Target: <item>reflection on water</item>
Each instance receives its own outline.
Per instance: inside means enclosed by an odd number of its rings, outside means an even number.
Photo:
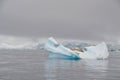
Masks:
[[[107,75],[108,65],[108,60],[85,60],[85,64],[86,74],[88,78],[93,79],[105,79]]]
[[[0,51],[0,80],[120,80],[120,75],[119,77],[120,71],[120,53],[114,53],[110,54],[110,57],[106,60],[73,60],[55,59],[49,59],[49,56],[43,51],[18,51],[14,50],[10,51],[11,50],[6,51],[2,50],[4,51]]]
[[[85,79],[89,80],[92,79],[90,80],[97,79],[104,79],[106,76],[108,64],[108,60],[70,60],[54,59],[49,59],[46,64],[45,69],[46,67],[46,74],[45,76],[47,80],[59,80],[57,79],[66,80],[71,80],[75,79],[76,80]]]
[[[102,71],[107,70],[108,64],[108,60],[84,60],[84,64],[86,65],[86,69],[88,69],[98,71]]]

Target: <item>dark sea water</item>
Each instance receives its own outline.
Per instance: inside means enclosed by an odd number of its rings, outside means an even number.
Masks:
[[[46,51],[34,50],[0,50],[0,80],[120,80],[120,53],[110,53],[110,55],[108,59],[106,60],[72,60],[54,59],[49,59],[49,53],[45,52]]]

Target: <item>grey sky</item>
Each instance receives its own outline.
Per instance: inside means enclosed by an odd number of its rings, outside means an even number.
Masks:
[[[119,38],[120,30],[120,1],[118,0],[6,0],[2,2],[0,2],[2,5],[0,9],[0,34],[3,35],[25,36],[28,37],[46,37],[53,36],[61,38],[70,38],[88,40],[104,40],[108,38],[109,39],[113,39],[113,37],[118,38]]]

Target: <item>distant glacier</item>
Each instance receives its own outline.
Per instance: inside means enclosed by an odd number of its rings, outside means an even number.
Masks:
[[[33,44],[21,45],[14,45],[4,44],[0,45],[0,49],[17,49],[24,50],[22,49],[35,50],[44,50],[44,44],[46,43],[31,43]],[[95,45],[96,44],[91,43],[93,44],[85,43],[77,43],[71,42],[73,43],[64,43],[63,45],[68,48],[77,48],[75,47],[80,48],[82,49],[82,48]],[[120,52],[120,45],[107,44],[109,52]]]
[[[47,38],[28,38],[22,37],[8,36],[0,35],[0,49],[16,49],[23,50],[27,49],[32,50],[44,50],[44,45],[47,41]],[[92,46],[97,44],[93,42],[82,41],[80,40],[72,40],[66,39],[68,40],[64,39],[66,40],[62,39],[63,40],[58,39],[58,41],[61,41],[64,46],[69,48],[73,48],[77,47],[83,49],[81,48],[87,47],[92,45]],[[107,44],[109,52],[120,52],[120,44],[116,44],[110,43],[112,44]]]

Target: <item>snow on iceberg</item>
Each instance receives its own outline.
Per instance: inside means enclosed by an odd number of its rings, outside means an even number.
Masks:
[[[45,45],[45,50],[49,51],[50,53],[50,57],[64,58],[77,59],[104,59],[108,58],[109,54],[107,47],[105,43],[106,42],[102,42],[102,43],[95,46],[86,47],[81,51],[77,50],[73,50],[66,47],[61,44],[58,43],[54,38],[50,37]]]

